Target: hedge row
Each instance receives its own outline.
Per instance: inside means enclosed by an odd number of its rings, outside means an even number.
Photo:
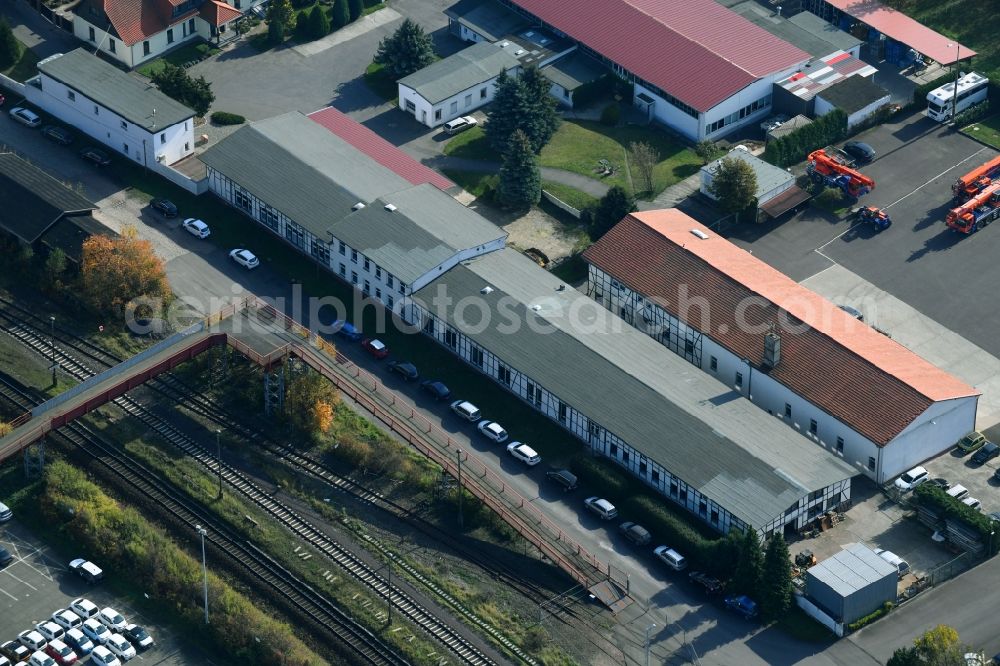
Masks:
[[[992,543],[993,555],[1000,549],[1000,538],[991,538],[990,534],[995,530],[995,525],[990,517],[952,497],[939,487],[929,484],[924,484],[914,489],[914,496],[920,505],[933,509],[943,518],[950,518],[959,520],[978,532],[984,545]]]
[[[237,125],[242,124],[247,120],[242,116],[237,114],[226,112],[219,111],[211,113],[211,118],[212,122],[218,125]]]
[[[212,612],[210,625],[205,626],[201,606],[202,572],[200,563],[172,541],[162,529],[153,526],[135,509],[121,506],[87,478],[83,472],[62,461],[55,461],[46,466],[40,509],[47,520],[78,546],[84,556],[99,562],[106,571],[120,572],[163,608],[175,613],[177,629],[183,634],[206,633],[212,642],[236,661],[254,664],[288,664],[304,665],[327,664],[294,635],[290,626],[271,617],[210,571],[208,581]]]
[[[891,601],[885,601],[883,606],[868,615],[862,617],[848,625],[849,630],[853,632],[858,630],[887,614],[891,611],[894,606]]]
[[[692,568],[702,570],[723,578],[731,577],[735,566],[737,554],[732,540],[721,535],[706,524],[694,521],[682,508],[672,508],[670,500],[641,488],[639,482],[622,470],[615,469],[612,464],[593,458],[579,458],[570,466],[581,485],[587,488],[589,492],[606,498],[618,508],[621,517],[635,519],[650,531],[656,541],[652,546],[665,543],[690,559]]]
[[[768,142],[763,157],[767,161],[780,167],[786,167],[803,161],[812,151],[834,143],[845,137],[847,133],[847,115],[841,109],[836,109],[785,135]]]

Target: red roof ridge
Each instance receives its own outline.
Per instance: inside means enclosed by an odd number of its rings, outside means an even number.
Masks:
[[[836,305],[817,293],[801,285],[768,264],[676,209],[664,209],[632,213],[629,217],[651,229],[668,241],[692,254],[710,266],[783,310],[882,372],[894,377],[930,400],[937,401],[981,395],[979,391],[931,363],[919,355],[841,310]],[[692,234],[693,229],[706,235],[704,239]]]

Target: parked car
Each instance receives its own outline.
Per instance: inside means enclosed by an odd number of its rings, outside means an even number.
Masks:
[[[56,663],[61,666],[65,666],[76,663],[78,656],[71,647],[61,640],[52,640],[46,648],[46,653],[54,659]]]
[[[517,441],[510,443],[507,447],[508,453],[513,457],[529,466],[536,466],[541,460],[540,456],[528,445]]]
[[[963,499],[962,498],[961,503],[969,507],[978,511],[982,511],[982,505],[981,501],[976,498],[972,497],[967,497]]]
[[[415,380],[419,378],[419,374],[415,365],[411,363],[394,360],[390,360],[387,364],[387,370],[398,374],[406,381]]]
[[[584,504],[587,509],[594,513],[603,520],[610,520],[616,518],[618,513],[615,507],[607,500],[602,498],[594,497],[590,497],[584,500]]]
[[[497,443],[504,443],[508,438],[508,434],[502,426],[497,422],[483,419],[477,426],[478,430],[486,437]]]
[[[898,573],[898,577],[901,578],[910,570],[910,566],[907,561],[906,561],[894,553],[883,549],[874,549],[875,554],[887,562],[896,567]]]
[[[364,339],[361,344],[363,349],[376,359],[383,359],[387,357],[389,353],[389,347],[379,339]]]
[[[56,666],[56,663],[54,659],[43,651],[34,651],[28,661],[28,666]]]
[[[121,666],[121,661],[107,648],[102,645],[99,645],[95,647],[90,656],[91,663],[95,666]]]
[[[106,607],[101,610],[97,616],[97,620],[113,631],[118,631],[122,629],[126,626],[127,622],[123,616],[114,609],[110,607]]]
[[[44,650],[47,644],[47,639],[36,630],[30,629],[20,632],[18,635],[18,639],[21,644],[33,651]]]
[[[136,656],[136,651],[133,645],[120,634],[116,633],[112,633],[106,645],[107,648],[118,657],[124,661],[128,661]]]
[[[895,480],[894,484],[895,488],[901,491],[910,491],[929,480],[929,472],[923,466],[918,466],[905,473]]]
[[[331,325],[335,334],[353,342],[356,342],[362,339],[362,332],[352,324],[345,320],[337,320]]]
[[[959,440],[956,446],[960,453],[965,454],[975,451],[984,446],[988,441],[984,434],[978,431],[972,431]]]
[[[1,502],[0,503],[0,523],[6,522],[12,519],[13,515],[12,510],[8,506]]]
[[[89,618],[84,621],[80,628],[84,635],[96,644],[100,645],[104,645],[110,637],[111,631],[95,618]]]
[[[481,412],[477,407],[468,401],[460,400],[451,403],[450,408],[455,414],[464,419],[471,422],[479,421],[481,417]]]
[[[872,162],[876,157],[876,152],[871,146],[866,143],[858,141],[848,141],[844,146],[843,150],[849,155],[861,162]]]
[[[971,458],[971,462],[978,465],[984,464],[989,460],[1000,454],[1000,446],[992,442],[987,441]]]
[[[80,156],[84,159],[89,161],[100,167],[110,166],[111,160],[107,153],[100,149],[92,147],[84,148],[80,153]]]
[[[80,656],[85,656],[91,653],[95,646],[93,642],[78,628],[68,629],[64,641]]]
[[[122,632],[126,639],[133,644],[137,650],[142,651],[153,647],[154,643],[152,636],[148,633],[144,627],[136,624],[128,624]]]
[[[259,259],[250,250],[241,248],[230,250],[229,257],[235,262],[248,270],[251,270],[259,266]]]
[[[725,587],[724,583],[719,579],[698,571],[693,571],[688,574],[691,581],[700,586],[704,589],[706,593],[712,595],[720,593]]]
[[[52,613],[52,620],[57,624],[61,626],[66,630],[77,628],[83,623],[83,619],[79,617],[76,613],[68,609],[62,609]]]
[[[546,472],[546,477],[554,483],[558,485],[562,486],[564,492],[568,492],[577,488],[578,479],[573,473],[565,469],[554,469]]]
[[[151,201],[151,207],[165,216],[169,218],[176,217],[178,213],[177,206],[169,200],[164,198],[156,198]]]
[[[78,558],[69,563],[69,569],[77,574],[85,580],[92,583],[103,579],[103,573],[102,569],[93,563],[82,558]]]
[[[651,540],[651,534],[642,526],[630,521],[621,523],[619,530],[627,540],[638,546],[642,546],[648,544]]]
[[[60,640],[65,636],[65,629],[54,622],[48,620],[37,624],[36,629],[40,634],[44,636],[47,641]]]
[[[687,566],[687,561],[685,557],[675,550],[665,545],[661,545],[654,549],[654,555],[670,568],[676,571],[683,571]]]
[[[70,145],[73,141],[73,136],[67,129],[54,125],[46,125],[42,127],[41,132],[43,135],[61,145]]]
[[[4,568],[12,562],[14,558],[12,554],[4,547],[0,545],[0,569]]]
[[[22,662],[27,661],[32,651],[29,648],[17,641],[12,640],[0,644],[0,655],[11,660],[15,664]]]
[[[951,486],[950,482],[946,479],[942,477],[937,477],[928,480],[927,483],[929,485],[935,486],[943,490],[943,491],[947,491]]]
[[[184,229],[196,237],[202,239],[209,237],[211,233],[209,226],[202,220],[195,218],[188,218],[183,221],[182,226]]]
[[[99,612],[99,608],[91,601],[85,598],[77,598],[70,604],[69,609],[85,620],[94,616]]]
[[[420,385],[422,390],[427,393],[433,398],[438,401],[445,400],[451,396],[451,391],[443,382],[435,380],[423,380]]]
[[[445,132],[449,134],[456,134],[478,125],[477,119],[471,116],[465,116],[457,118],[445,123],[444,128]]]
[[[31,128],[38,127],[42,121],[40,117],[30,110],[23,107],[14,107],[8,112],[12,119]]]
[[[758,614],[758,610],[756,602],[746,595],[733,595],[725,598],[724,602],[727,608],[740,614],[747,619],[754,619]]]

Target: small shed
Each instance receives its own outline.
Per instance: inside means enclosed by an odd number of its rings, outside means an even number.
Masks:
[[[847,125],[849,129],[865,121],[881,108],[889,105],[891,98],[890,93],[863,76],[851,76],[831,86],[816,94],[814,105],[815,115],[821,116],[835,109],[841,109],[848,115]]]
[[[848,545],[842,551],[807,570],[806,575],[806,596],[835,620],[846,625],[878,609],[887,601],[894,601],[897,596],[897,569],[877,555],[874,550],[860,543]]]
[[[767,132],[765,138],[769,141],[784,137],[798,129],[812,123],[811,119],[804,115],[800,114],[794,116],[777,127]]]
[[[743,146],[737,146],[724,157],[701,168],[701,182],[700,191],[711,200],[718,200],[711,192],[711,184],[722,160],[727,158],[738,159],[749,164],[755,173],[757,182],[757,199],[758,213],[771,217],[777,217],[807,201],[811,196],[795,184],[795,177],[790,173],[755,156]]]

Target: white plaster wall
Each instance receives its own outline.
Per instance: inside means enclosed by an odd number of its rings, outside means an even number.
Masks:
[[[978,397],[972,396],[933,404],[884,448],[878,483],[885,483],[916,465],[953,447],[959,439],[969,432],[975,429],[975,422]]]
[[[663,99],[655,93],[644,87],[637,81],[634,86],[634,94],[644,93],[655,100],[654,111],[654,118],[688,138],[695,140],[699,139],[699,119],[688,115]]]
[[[413,89],[398,83],[398,106],[405,113],[413,115],[417,121],[432,128],[441,122],[434,122],[433,110],[433,106]],[[407,101],[412,102],[415,108],[413,111],[408,110],[406,106]]]
[[[75,13],[73,19],[73,28],[75,36],[84,42],[118,60],[130,68],[134,66],[132,59],[132,50],[121,40],[108,33],[110,26],[101,27],[85,20]],[[89,28],[94,28],[95,36],[94,42],[90,40]],[[114,42],[115,50],[111,50],[111,42]]]
[[[417,121],[429,127],[434,128],[461,116],[467,115],[493,101],[495,94],[496,77],[467,89],[441,102],[432,105],[414,90],[402,84],[398,84],[399,96],[399,108],[406,113],[414,115]],[[413,112],[408,111],[406,107],[406,101],[412,101],[415,107]],[[520,72],[518,67],[507,70],[510,75],[515,76]],[[440,110],[440,119],[435,115]],[[481,95],[485,88],[485,98]],[[455,110],[450,106],[455,102]]]

